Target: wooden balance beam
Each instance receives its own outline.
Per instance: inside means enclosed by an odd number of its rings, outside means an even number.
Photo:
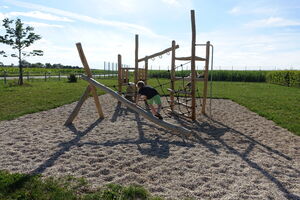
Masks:
[[[107,93],[109,93],[112,97],[116,99],[123,104],[150,121],[164,128],[174,132],[183,134],[188,137],[192,134],[192,131],[183,127],[177,126],[167,122],[159,119],[155,117],[151,114],[139,106],[131,102],[118,94],[118,93],[102,84],[91,78],[87,76],[83,75],[82,74],[82,79],[86,80],[87,81],[92,85],[96,87],[101,89]]]

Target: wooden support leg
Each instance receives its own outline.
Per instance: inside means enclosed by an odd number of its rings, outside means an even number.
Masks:
[[[76,45],[80,58],[85,70],[86,75],[90,78],[92,78],[92,74],[87,61],[81,45],[81,43],[76,43]],[[94,98],[95,104],[100,118],[104,118],[104,116],[99,99],[97,95],[96,88],[92,85],[90,85],[92,94]]]
[[[73,121],[78,114],[80,109],[84,102],[87,98],[91,90],[90,84],[89,87],[88,85],[84,93],[81,97],[76,106],[69,117],[65,123],[66,126],[72,124]]]
[[[91,90],[91,92],[94,98],[94,101],[97,108],[98,113],[100,118],[104,118],[104,116],[101,105],[100,104],[100,103],[96,90],[95,86],[91,85],[90,84]]]

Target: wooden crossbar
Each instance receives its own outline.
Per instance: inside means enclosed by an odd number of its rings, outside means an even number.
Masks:
[[[189,61],[193,58],[190,56],[188,57],[177,57],[174,59],[184,61]],[[195,56],[195,61],[206,61],[206,59],[201,57]]]
[[[164,54],[170,51],[172,51],[172,47],[168,48],[160,52],[158,52],[149,56],[145,56],[144,58],[138,59],[138,62],[144,61],[150,59],[151,59]],[[177,45],[176,44],[175,49],[179,48],[179,45]]]

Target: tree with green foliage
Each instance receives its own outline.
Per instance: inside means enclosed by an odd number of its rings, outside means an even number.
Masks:
[[[30,26],[26,26],[22,23],[21,19],[11,20],[7,19],[6,17],[3,21],[3,26],[5,29],[6,33],[2,37],[0,34],[0,43],[2,43],[8,45],[12,47],[12,49],[17,50],[17,53],[12,54],[9,56],[18,58],[19,64],[19,79],[18,83],[19,85],[23,85],[23,66],[22,61],[23,57],[30,56],[41,56],[43,55],[43,51],[39,50],[34,50],[30,52],[25,52],[24,49],[32,44],[36,41],[42,38],[41,37],[41,36],[36,34],[33,32],[34,28]],[[1,50],[0,55],[7,57],[6,52],[2,51]]]

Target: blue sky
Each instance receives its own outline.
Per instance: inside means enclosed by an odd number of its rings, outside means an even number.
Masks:
[[[194,8],[196,16],[197,43],[204,43],[209,40],[215,46],[214,63],[216,69],[260,69],[264,70],[275,69],[300,69],[300,0],[216,0],[212,1],[206,0],[83,0],[50,0],[46,1],[30,0],[23,1],[19,0],[0,0],[0,19],[7,17],[12,19],[21,18],[23,22],[34,27],[36,32],[43,38],[34,44],[30,49],[40,49],[44,51],[44,57],[27,58],[28,62],[57,63],[82,66],[74,43],[81,41],[89,63],[92,68],[102,68],[104,61],[117,62],[117,53],[122,55],[124,64],[134,65],[134,35],[139,33],[140,43],[140,57],[151,54],[169,47],[174,39],[181,46],[176,53],[179,56],[190,56],[191,35],[190,10]],[[160,59],[155,59],[149,64],[154,68],[167,68],[170,64],[170,55],[165,55]],[[0,59],[4,64],[16,63],[15,59],[10,58]],[[202,48],[197,48],[197,55],[204,58],[204,52]],[[0,48],[10,52],[7,46],[0,44]],[[203,63],[197,63],[198,69],[203,68]],[[4,33],[2,27],[0,34]]]

